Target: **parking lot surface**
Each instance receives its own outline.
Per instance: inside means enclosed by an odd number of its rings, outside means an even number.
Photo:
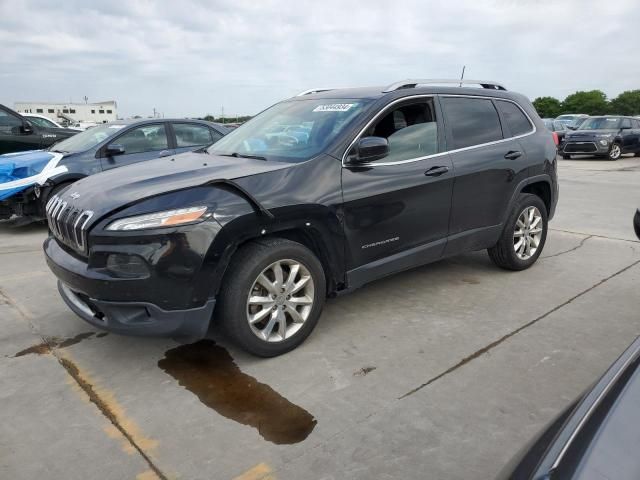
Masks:
[[[531,438],[601,374],[640,332],[640,245],[631,228],[633,213],[640,204],[640,158],[625,157],[617,162],[588,159],[560,160],[560,199],[542,258],[528,271],[513,273],[495,268],[484,251],[463,255],[377,281],[347,296],[329,300],[317,329],[301,347],[281,357],[266,360],[251,357],[228,343],[214,327],[208,340],[184,347],[169,339],[128,338],[97,331],[70,312],[59,297],[53,276],[47,269],[40,249],[47,230],[41,226],[18,227],[0,223],[0,478],[100,479],[153,478],[266,480],[301,479],[489,479]]]

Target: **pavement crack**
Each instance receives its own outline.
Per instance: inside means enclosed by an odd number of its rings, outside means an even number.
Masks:
[[[132,436],[120,422],[115,414],[108,405],[95,390],[92,384],[83,377],[75,363],[56,352],[52,346],[52,353],[60,364],[74,380],[83,391],[85,392],[89,399],[126,439],[147,463],[160,480],[167,480],[168,478],[154,463],[153,461],[138,444]]]
[[[401,396],[397,400],[401,400],[412,395],[449,374],[455,371],[498,346],[510,338],[530,327],[557,311],[566,306],[610,280],[639,264],[640,260],[638,260],[605,278],[543,314],[527,323],[508,333],[491,343],[464,358],[451,367]]]
[[[37,328],[33,323],[31,319],[31,315],[25,310],[6,293],[0,287],[0,301],[12,307],[28,324],[32,333],[40,338],[42,348],[55,357],[58,362],[85,393],[89,399],[98,409],[101,413],[124,437],[130,444],[142,457],[160,480],[168,480],[168,477],[156,466],[151,458],[144,451],[129,432],[120,422],[115,414],[108,405],[95,390],[92,384],[82,376],[78,367],[70,360],[64,357],[59,351],[59,347],[64,346],[65,342],[59,343],[53,338],[40,334]]]
[[[620,241],[636,243],[640,243],[640,240],[628,239],[616,237],[611,237],[603,235],[596,234],[592,234],[562,229],[550,228],[548,230],[577,235],[586,236],[593,238],[598,238],[616,241]]]
[[[541,260],[551,258],[557,257],[565,254],[573,252],[583,247],[586,241],[593,237],[593,235],[589,235],[581,240],[581,242],[576,246],[570,249],[550,255],[541,257]]]

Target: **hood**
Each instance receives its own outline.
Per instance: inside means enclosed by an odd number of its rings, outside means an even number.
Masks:
[[[82,210],[92,210],[96,220],[113,210],[159,194],[201,185],[218,180],[233,180],[276,170],[290,168],[293,164],[280,162],[212,155],[190,152],[179,155],[166,157],[110,170],[87,177],[75,183],[61,195],[63,200]]]
[[[569,137],[592,137],[598,135],[615,135],[618,133],[619,129],[596,129],[592,130],[579,130],[567,133],[566,136]]]
[[[42,185],[49,178],[54,175],[65,172],[67,169],[63,166],[57,166],[63,154],[39,150],[0,155],[0,200],[5,199],[27,188],[32,185]]]

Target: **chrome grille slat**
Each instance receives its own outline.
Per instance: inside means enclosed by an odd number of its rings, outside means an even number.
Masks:
[[[86,253],[86,230],[90,220],[94,216],[94,211],[84,210],[84,211],[63,200],[57,196],[53,196],[46,204],[45,210],[51,233],[62,243],[80,252]]]

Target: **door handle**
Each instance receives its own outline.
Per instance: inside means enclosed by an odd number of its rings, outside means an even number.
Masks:
[[[504,156],[505,159],[514,160],[522,156],[522,153],[519,151],[508,151]]]
[[[160,158],[163,157],[169,156],[173,154],[173,152],[169,150],[163,150],[165,151],[161,151],[159,155]]]
[[[444,174],[448,172],[449,168],[445,166],[434,166],[425,172],[425,176],[429,176],[436,177]]]

